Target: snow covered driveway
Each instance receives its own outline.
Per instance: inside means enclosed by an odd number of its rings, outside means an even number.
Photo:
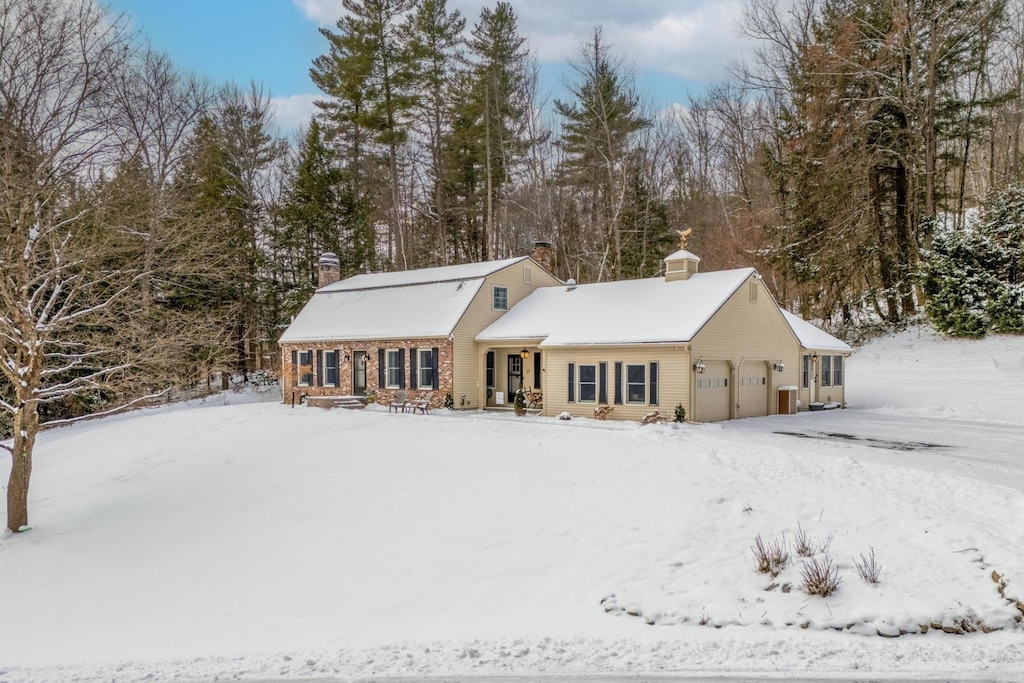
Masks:
[[[946,472],[1024,491],[1024,421],[1018,425],[915,416],[911,417],[853,409],[732,421],[722,425],[726,431],[742,434],[761,443],[787,448],[795,437],[816,441],[822,455],[849,456],[858,460],[912,467],[932,472]]]

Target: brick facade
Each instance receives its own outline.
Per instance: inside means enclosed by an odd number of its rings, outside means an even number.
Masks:
[[[405,388],[415,394],[422,394],[432,389],[412,389],[411,364],[412,350],[438,349],[437,366],[437,385],[431,403],[434,408],[442,407],[446,394],[452,392],[453,380],[453,342],[446,338],[422,338],[403,340],[374,340],[288,343],[282,345],[282,362],[281,381],[284,403],[298,402],[300,395],[313,396],[344,396],[353,394],[353,359],[356,352],[366,352],[366,392],[375,394],[377,402],[388,405],[397,389],[381,387],[379,381],[379,350],[404,350],[404,366],[402,370]],[[339,386],[326,386],[326,373],[318,364],[326,351],[339,351]],[[301,351],[311,351],[311,365],[297,367],[293,363],[293,350],[298,358]],[[312,381],[307,385],[298,383],[302,374],[311,375]]]

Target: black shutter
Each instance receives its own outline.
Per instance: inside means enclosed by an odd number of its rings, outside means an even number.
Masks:
[[[599,398],[598,400],[599,404],[607,404],[607,363],[602,361],[599,365]]]
[[[385,349],[378,349],[378,386],[381,390],[385,388],[385,375],[386,371],[385,364]]]
[[[575,402],[575,363],[568,363],[568,402]]]
[[[539,351],[534,354],[534,389],[539,390],[541,389],[541,375],[542,369],[541,356],[541,352]]]
[[[335,379],[335,386],[340,388],[341,384],[341,366],[343,357],[342,352],[339,348],[338,350],[335,350],[336,367],[337,367]]]
[[[316,386],[323,386],[323,350],[317,350],[316,355],[317,372],[316,373]]]
[[[297,381],[298,373],[298,351],[293,349],[291,352],[291,365],[292,379]]]
[[[398,356],[399,380],[398,387],[400,389],[405,389],[405,349],[398,349]]]
[[[623,404],[622,397],[622,370],[623,362],[614,362],[614,404],[619,405]]]
[[[658,362],[650,362],[649,381],[649,405],[658,405]]]
[[[439,349],[435,347],[431,351],[432,389],[436,390],[439,389],[438,366]]]
[[[491,387],[495,386],[495,351],[489,351],[486,356],[486,383],[487,387]]]
[[[418,380],[417,373],[417,350],[413,347],[410,351],[410,389],[417,389]]]

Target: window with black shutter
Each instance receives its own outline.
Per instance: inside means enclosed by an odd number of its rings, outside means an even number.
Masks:
[[[620,406],[623,402],[622,397],[622,386],[623,362],[614,362],[614,403]]]
[[[568,390],[567,399],[569,403],[575,402],[575,363],[568,363]]]
[[[659,364],[656,362],[650,362],[649,379],[649,405],[658,405]]]

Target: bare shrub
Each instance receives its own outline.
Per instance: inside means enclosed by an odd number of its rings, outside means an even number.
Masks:
[[[832,535],[823,541],[818,540],[810,536],[802,528],[798,521],[798,530],[795,535],[793,544],[795,552],[798,556],[808,558],[818,553],[826,553],[830,547],[833,540]]]
[[[775,578],[788,564],[790,557],[786,547],[785,535],[781,540],[774,539],[766,543],[758,533],[755,539],[755,544],[751,547],[755,561],[755,568],[758,572],[769,574]]]
[[[881,569],[881,564],[877,561],[873,547],[871,547],[868,555],[861,554],[859,560],[854,559],[854,564],[859,575],[866,583],[873,584],[878,583]]]
[[[802,586],[805,592],[810,595],[817,595],[824,597],[831,595],[837,588],[841,580],[838,570],[832,563],[831,559],[827,558],[823,560],[813,558],[804,562],[801,570]]]

